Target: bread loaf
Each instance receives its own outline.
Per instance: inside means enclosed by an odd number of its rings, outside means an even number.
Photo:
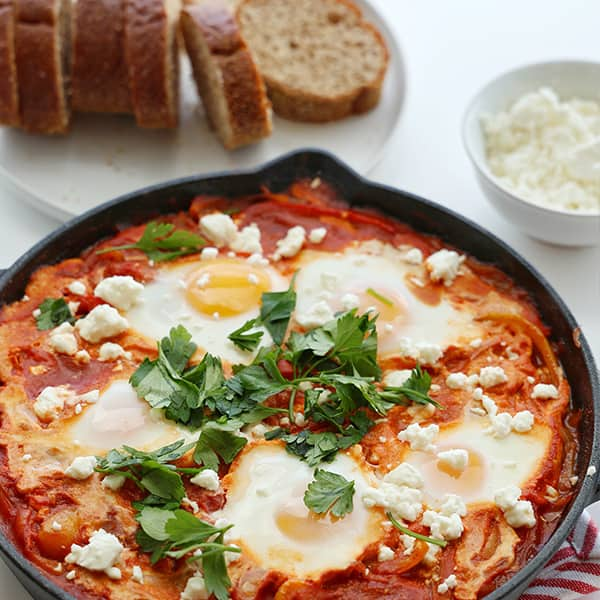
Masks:
[[[15,50],[20,112],[20,124],[27,131],[38,133],[64,133],[68,130],[70,116],[69,105],[68,84],[70,0],[16,0]]]
[[[238,17],[243,35],[252,51],[267,85],[268,93],[276,113],[293,120],[320,122],[335,120],[372,109],[379,101],[388,61],[388,52],[381,34],[375,27],[363,19],[361,11],[348,0],[244,0],[238,8]]]
[[[182,11],[181,24],[187,51],[193,66],[194,77],[208,118],[226,148],[231,149],[258,141],[271,133],[270,107],[263,80],[245,43],[240,34],[238,26],[230,9],[222,0],[210,0],[196,6],[189,6]]]
[[[132,106],[130,96],[128,73],[124,51],[125,0],[78,0],[73,8],[72,31],[72,71],[71,75],[72,95],[72,107],[74,111],[109,113],[132,113]]]
[[[15,49],[15,11],[14,0],[0,0],[0,125],[18,126],[20,122],[19,113],[18,92]]]
[[[148,128],[174,128],[178,125],[179,105],[179,62],[177,36],[177,27],[181,5],[179,0],[125,0],[126,5],[125,24],[125,54],[128,67],[129,81],[133,110],[138,126]]]

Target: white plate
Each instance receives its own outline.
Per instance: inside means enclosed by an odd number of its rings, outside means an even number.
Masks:
[[[235,151],[226,151],[209,128],[202,112],[191,76],[189,61],[182,56],[182,106],[180,127],[174,131],[152,131],[137,129],[132,117],[99,115],[75,115],[70,133],[64,137],[31,136],[17,130],[0,129],[0,173],[9,192],[49,214],[63,219],[67,219],[114,197],[145,186],[175,178],[218,171],[252,167],[291,150],[306,147],[317,147],[331,151],[362,174],[368,172],[382,156],[400,115],[405,85],[404,70],[401,54],[396,41],[385,21],[367,0],[355,0],[364,12],[366,18],[375,24],[384,36],[390,52],[390,62],[380,104],[370,113],[329,124],[297,123],[274,117],[274,133],[271,137],[255,145]]]

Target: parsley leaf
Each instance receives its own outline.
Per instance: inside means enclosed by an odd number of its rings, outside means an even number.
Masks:
[[[263,293],[260,314],[260,321],[266,328],[277,345],[282,345],[289,323],[290,319],[296,305],[296,293],[294,290],[295,274],[287,291],[281,292],[271,292]]]
[[[144,552],[150,552],[152,565],[166,557],[178,559],[200,550],[201,552],[188,557],[188,561],[201,561],[207,592],[214,595],[219,600],[227,600],[229,596],[228,590],[231,586],[224,556],[225,551],[239,553],[240,548],[224,545],[224,533],[232,527],[218,528],[183,510],[168,510],[152,507],[145,507],[135,516],[141,528],[137,532],[136,540]]]
[[[420,404],[432,404],[441,409],[441,405],[431,398],[428,394],[431,384],[431,376],[427,372],[422,370],[419,364],[412,371],[410,376],[406,382],[400,387],[386,387],[380,395],[385,399],[390,399],[392,402],[395,396],[402,396],[413,402]]]
[[[264,331],[255,331],[247,333],[261,323],[258,319],[252,319],[243,324],[240,328],[231,333],[228,337],[228,339],[241,349],[248,352],[254,351],[260,342],[264,334]]]
[[[395,528],[401,532],[417,539],[432,544],[436,545],[443,548],[447,546],[447,542],[443,540],[426,536],[413,531],[407,528],[397,521],[390,512],[386,512],[387,517]]]
[[[63,298],[53,299],[47,298],[40,304],[39,309],[40,313],[35,317],[38,330],[47,330],[55,328],[65,322],[73,324],[75,320],[67,303]]]
[[[141,489],[151,493],[151,503],[160,504],[171,502],[179,504],[185,495],[185,491],[180,473],[194,474],[199,472],[203,469],[189,469],[181,470],[169,463],[176,461],[192,448],[194,444],[185,444],[184,440],[180,440],[152,452],[144,452],[128,446],[123,446],[120,451],[115,449],[109,451],[105,457],[97,457],[96,471],[106,474],[116,474],[121,475],[131,480]]]
[[[237,435],[232,431],[213,423],[208,423],[203,430],[198,440],[194,453],[194,459],[197,463],[202,464],[217,472],[219,468],[219,457],[227,464],[230,464],[247,443],[246,438]]]
[[[330,511],[336,517],[342,517],[353,510],[353,498],[355,491],[354,481],[349,481],[339,474],[320,469],[316,469],[314,474],[315,480],[309,484],[304,496],[304,504],[313,512],[317,514],[324,514]]]
[[[131,244],[107,248],[97,251],[98,255],[118,250],[137,249],[145,253],[149,259],[158,262],[167,261],[196,252],[207,243],[203,238],[191,232],[184,230],[175,230],[175,225],[168,223],[149,222],[138,242]]]

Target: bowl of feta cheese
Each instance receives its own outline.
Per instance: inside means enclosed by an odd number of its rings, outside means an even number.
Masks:
[[[504,217],[527,234],[542,241],[564,246],[587,246],[600,244],[600,63],[570,60],[533,64],[507,72],[487,84],[476,96],[466,111],[462,131],[465,148],[475,170],[478,181],[487,198]]]

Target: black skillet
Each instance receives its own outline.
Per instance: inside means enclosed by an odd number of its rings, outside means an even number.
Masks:
[[[185,178],[149,187],[121,197],[70,221],[32,248],[0,277],[0,305],[20,299],[31,275],[38,267],[78,255],[91,244],[115,233],[121,227],[142,223],[167,212],[187,209],[192,198],[200,193],[234,197],[259,192],[263,185],[273,191],[282,191],[298,178],[319,177],[333,185],[353,205],[370,205],[410,225],[420,232],[437,236],[481,261],[497,266],[531,295],[544,321],[551,329],[551,338],[558,345],[559,358],[572,389],[572,405],[583,412],[579,427],[580,452],[577,461],[578,488],[575,497],[565,511],[560,525],[540,551],[517,574],[486,598],[490,600],[516,599],[562,544],[584,507],[593,501],[596,490],[596,476],[586,476],[588,466],[599,464],[600,406],[600,384],[590,349],[568,308],[541,275],[526,261],[500,240],[474,223],[439,205],[410,194],[366,181],[331,155],[316,151],[299,151],[285,156],[253,171]],[[9,567],[34,598],[69,600],[73,598],[49,581],[0,534],[0,551]]]

